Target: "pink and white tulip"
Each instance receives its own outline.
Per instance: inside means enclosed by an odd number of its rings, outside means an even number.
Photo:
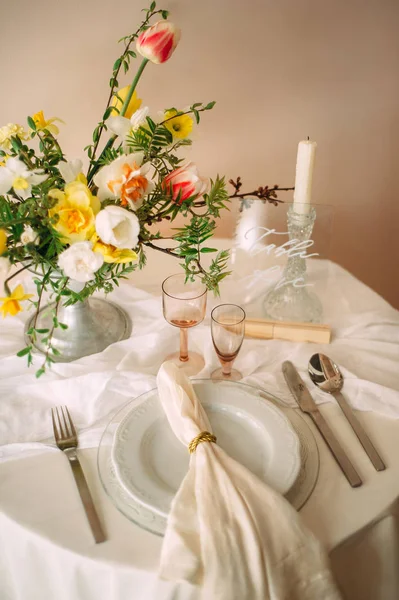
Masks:
[[[156,64],[164,63],[170,58],[180,39],[180,30],[174,25],[167,21],[159,21],[140,34],[136,43],[136,50],[145,58]]]
[[[179,204],[193,196],[198,197],[205,193],[209,187],[209,180],[200,176],[197,167],[192,161],[183,165],[170,173],[165,177],[163,184],[167,192],[171,194],[174,201],[178,200]]]

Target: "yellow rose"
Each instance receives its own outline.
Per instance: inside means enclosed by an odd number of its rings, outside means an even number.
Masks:
[[[130,88],[130,84],[117,92],[118,98],[114,95],[111,102],[111,106],[112,106],[119,110],[112,111],[112,115],[114,116],[118,115],[120,110],[121,110]],[[135,90],[124,115],[123,116],[130,119],[133,114],[139,109],[143,101],[137,97],[136,91]]]
[[[93,243],[93,251],[101,253],[103,255],[105,263],[127,263],[135,261],[138,258],[137,253],[132,250],[128,249],[120,249],[113,246],[109,244],[105,244],[100,240],[99,240],[97,235],[94,235],[91,240]]]
[[[49,212],[50,218],[57,214],[59,217],[58,221],[53,225],[54,229],[60,233],[64,242],[71,243],[88,240],[93,235],[94,229],[95,215],[100,211],[100,203],[97,197],[92,194],[87,185],[80,181],[74,181],[65,185],[65,190],[52,189],[49,193],[49,197],[56,199],[57,203]]]
[[[6,241],[7,243],[7,236],[5,231],[0,229],[0,256],[6,252],[7,246]]]

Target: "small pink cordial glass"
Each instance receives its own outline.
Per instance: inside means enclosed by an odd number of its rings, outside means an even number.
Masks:
[[[207,299],[207,289],[198,276],[194,276],[186,282],[186,276],[183,272],[182,274],[173,275],[164,280],[162,287],[162,297],[164,318],[171,324],[180,329],[180,351],[167,356],[165,360],[169,360],[173,362],[188,375],[194,375],[201,371],[206,363],[200,354],[188,351],[188,329],[197,325],[202,322],[205,316]]]
[[[212,339],[214,347],[222,367],[214,371],[211,375],[212,380],[223,379],[232,381],[236,381],[242,379],[242,374],[237,370],[232,368],[234,362],[241,348],[245,333],[245,321],[246,315],[244,310],[239,306],[232,304],[221,304],[213,309],[211,315],[211,327]]]

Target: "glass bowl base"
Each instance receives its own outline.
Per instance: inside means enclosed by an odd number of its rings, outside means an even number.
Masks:
[[[241,380],[243,376],[242,375],[238,370],[234,369],[232,369],[229,375],[223,373],[222,368],[219,368],[212,372],[211,377],[212,380],[220,380],[222,379],[228,381],[237,381]]]
[[[179,352],[176,352],[169,355],[165,358],[165,361],[170,361],[174,363],[178,368],[183,370],[188,376],[196,375],[204,368],[205,362],[203,356],[195,352],[188,352],[188,361],[181,361]]]

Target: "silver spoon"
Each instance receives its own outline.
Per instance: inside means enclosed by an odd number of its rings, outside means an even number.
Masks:
[[[343,388],[343,377],[338,367],[330,358],[323,354],[317,353],[310,358],[308,369],[309,374],[314,384],[324,391],[333,395],[336,399],[340,407],[354,431],[376,470],[382,472],[386,467],[374,446],[343,395],[340,390]]]

